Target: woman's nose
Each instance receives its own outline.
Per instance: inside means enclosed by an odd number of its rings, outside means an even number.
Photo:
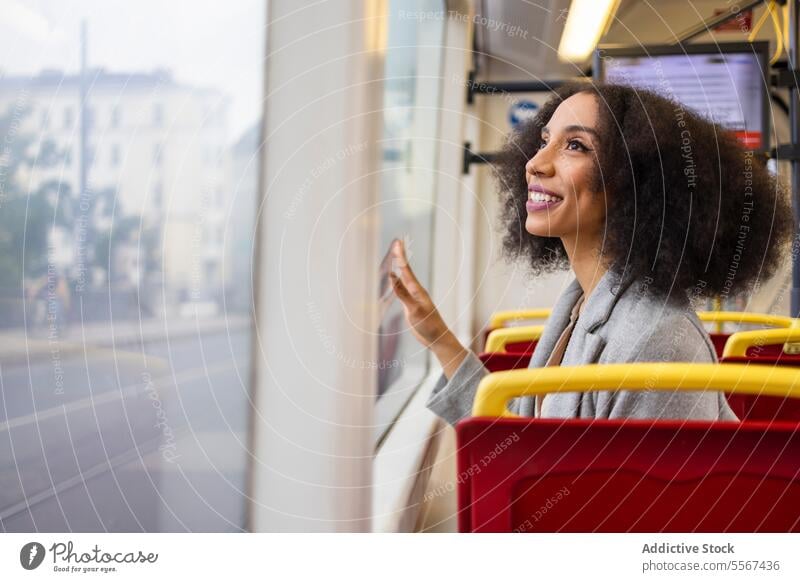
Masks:
[[[548,175],[552,173],[552,164],[546,151],[547,147],[536,151],[533,157],[530,158],[526,164],[526,172],[532,175]]]

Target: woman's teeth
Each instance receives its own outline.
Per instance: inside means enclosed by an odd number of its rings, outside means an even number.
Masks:
[[[530,192],[529,194],[530,200],[538,202],[556,202],[561,200],[560,198],[539,192]]]

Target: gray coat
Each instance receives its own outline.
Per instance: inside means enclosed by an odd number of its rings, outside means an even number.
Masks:
[[[607,271],[588,298],[576,323],[563,357],[561,366],[575,366],[596,363],[669,362],[679,361],[709,363],[717,362],[714,346],[686,296],[681,292],[670,297],[657,299],[647,293],[645,283]],[[738,420],[720,391],[599,391],[584,393],[553,393],[542,399],[541,418],[646,418],[714,420]],[[489,373],[471,350],[450,380],[442,373],[427,402],[428,408],[451,424],[470,415],[479,380]],[[575,278],[557,300],[529,364],[530,369],[544,366],[562,332],[568,323],[572,309],[582,294],[582,289]],[[509,409],[523,416],[536,416],[535,398],[525,397],[513,401]]]

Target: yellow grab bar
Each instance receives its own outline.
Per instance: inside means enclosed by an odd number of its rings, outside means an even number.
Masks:
[[[723,357],[745,357],[748,348],[783,343],[800,342],[800,328],[791,328],[789,329],[768,329],[739,332],[732,334],[727,340],[723,352]]]
[[[488,336],[485,348],[485,352],[501,352],[505,351],[506,345],[510,343],[525,341],[532,341],[539,340],[544,330],[544,326],[518,326],[505,328],[495,329]]]
[[[499,311],[492,314],[489,325],[490,329],[502,328],[507,322],[515,320],[536,320],[549,318],[552,309],[546,308],[540,309],[531,309],[513,310]]]
[[[722,300],[719,295],[715,295],[712,300],[713,312],[722,312]],[[723,333],[723,321],[717,321],[715,327],[715,333]]]
[[[506,403],[514,397],[541,395],[554,392],[584,392],[602,390],[640,390],[667,389],[687,391],[708,389],[747,394],[800,397],[800,371],[787,367],[750,366],[745,364],[636,363],[632,364],[593,364],[584,366],[523,369],[492,373],[484,377],[480,382],[473,405],[473,416],[516,417],[507,408]]]
[[[733,323],[762,325],[772,327],[789,328],[792,324],[792,317],[771,314],[729,311],[698,311],[698,316],[701,321],[709,323]],[[489,329],[503,328],[507,322],[517,320],[525,320],[548,319],[552,309],[540,308],[538,309],[530,309],[499,311],[491,315]]]
[[[772,327],[787,328],[792,325],[792,317],[769,314],[728,311],[698,311],[697,313],[699,318],[702,322],[754,324]]]

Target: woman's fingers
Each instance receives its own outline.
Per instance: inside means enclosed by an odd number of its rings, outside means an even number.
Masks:
[[[403,261],[404,264],[407,264],[407,259],[406,255],[403,240],[397,239],[394,244],[394,250],[396,255],[399,260]]]
[[[408,323],[414,335],[424,346],[429,347],[439,338],[443,335],[442,328],[446,328],[437,311],[427,298],[414,297],[397,274],[390,273],[390,278],[395,293],[403,305]]]
[[[397,264],[400,269],[400,275],[404,284],[412,295],[416,295],[423,289],[412,270],[408,262],[405,252],[404,246],[402,241],[399,240],[394,243],[394,255],[397,261]]]
[[[401,301],[405,304],[411,304],[415,302],[415,300],[405,286],[399,277],[393,273],[390,273],[390,279],[396,294]]]

